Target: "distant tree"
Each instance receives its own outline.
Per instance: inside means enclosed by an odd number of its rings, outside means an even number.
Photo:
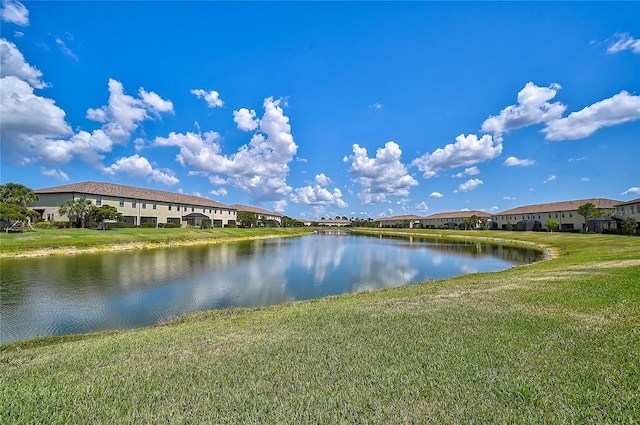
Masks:
[[[287,216],[283,216],[281,222],[282,220],[282,227],[298,227],[302,225],[300,222]]]
[[[58,213],[61,215],[66,215],[69,219],[70,225],[80,222],[82,228],[85,228],[85,223],[91,212],[92,204],[90,200],[84,199],[72,199],[61,205],[59,207]]]
[[[580,205],[577,210],[577,214],[578,214],[584,217],[585,221],[584,226],[583,224],[583,229],[587,227],[586,226],[588,220],[597,210],[596,206],[592,203],[587,203]]]
[[[614,216],[615,214],[615,210],[597,210],[597,209],[591,214],[590,218],[595,218],[609,216]]]
[[[558,229],[559,228],[559,224],[557,221],[553,220],[548,220],[545,224],[545,225],[550,231],[551,232]]]
[[[26,207],[30,204],[36,201],[36,196],[30,188],[21,184],[15,183],[8,183],[0,186],[0,202],[17,205],[24,207]]]
[[[90,215],[93,220],[101,223],[101,228],[106,231],[106,225],[105,220],[116,220],[123,219],[123,215],[117,211],[117,208],[109,205],[103,205],[99,207],[92,206],[90,211]]]
[[[630,236],[631,236],[635,235],[637,227],[637,222],[635,218],[633,217],[627,217],[622,224],[622,230],[623,234]]]
[[[248,227],[252,228],[256,226],[258,221],[258,215],[255,213],[244,211],[238,211],[237,216],[237,220],[240,224],[242,226]]]

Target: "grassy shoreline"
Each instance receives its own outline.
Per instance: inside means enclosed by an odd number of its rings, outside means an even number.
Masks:
[[[40,229],[34,232],[6,234],[0,232],[0,258],[18,258],[57,255],[66,255],[98,252],[185,246],[191,245],[221,243],[260,238],[297,236],[312,232],[307,228],[267,228],[245,229],[241,228],[187,229],[155,229],[132,228],[104,231],[99,231],[87,229]]]
[[[640,238],[601,235],[487,232],[456,232],[445,236],[505,239],[548,247],[555,255],[551,260],[493,273],[480,273],[386,289],[263,308],[232,309],[192,314],[160,326],[129,331],[55,337],[0,346],[0,423],[155,423],[159,422],[218,423],[594,423],[637,424],[640,417]],[[423,237],[438,232],[401,231]]]

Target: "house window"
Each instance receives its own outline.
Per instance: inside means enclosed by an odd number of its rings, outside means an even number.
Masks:
[[[146,201],[141,201],[141,207],[142,209],[146,209]]]
[[[81,195],[79,196],[80,200],[84,200],[86,199],[86,195]]]
[[[168,210],[171,211],[172,210],[172,206],[170,203],[168,206]]]
[[[101,198],[102,197],[98,196],[96,198],[96,206],[101,206],[102,202]]]
[[[136,200],[133,200],[131,203],[132,207],[135,208],[137,204]]]
[[[192,213],[195,212],[195,206],[194,208],[192,205],[191,210]]]
[[[157,207],[157,203],[155,202],[153,202],[152,206],[152,210],[153,209],[155,210]]]
[[[569,214],[570,217],[573,217],[573,213],[571,211]]]
[[[124,199],[120,199],[119,202],[119,207],[124,207]]]
[[[562,218],[565,218],[565,214],[563,211],[562,216]]]

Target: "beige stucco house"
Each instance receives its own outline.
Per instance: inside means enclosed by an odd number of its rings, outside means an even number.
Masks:
[[[546,222],[551,221],[556,221],[559,225],[559,229],[567,231],[574,230],[583,230],[585,223],[585,218],[577,213],[578,208],[582,205],[587,203],[591,203],[595,206],[597,210],[615,210],[620,201],[600,198],[585,199],[538,204],[523,206],[500,212],[492,216],[492,220],[497,229],[530,230],[542,230],[547,229]]]
[[[175,223],[185,227],[190,225],[199,226],[203,219],[209,219],[214,226],[236,225],[236,210],[231,207],[203,197],[123,185],[110,183],[88,181],[34,190],[37,200],[29,207],[41,214],[44,220],[51,221],[63,221],[68,218],[59,214],[59,206],[69,200],[78,199],[86,199],[96,206],[109,205],[116,208],[125,218],[127,223],[137,225],[148,223],[154,223],[157,227],[167,223]]]
[[[633,217],[636,221],[636,222],[640,223],[640,198],[637,198],[630,201],[618,203],[615,207],[615,217],[624,220],[628,217]]]
[[[258,219],[257,226],[276,227],[280,227],[282,224],[282,219],[284,215],[276,212],[272,212],[261,208],[245,205],[239,204],[234,204],[229,207],[233,208],[239,212],[248,212],[256,214]]]

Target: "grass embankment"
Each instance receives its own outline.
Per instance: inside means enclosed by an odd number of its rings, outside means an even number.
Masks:
[[[637,424],[640,417],[640,238],[596,235],[488,232],[468,233],[477,236],[516,239],[553,248],[555,259],[494,273],[480,273],[438,281],[266,308],[213,311],[191,315],[162,326],[128,331],[53,338],[0,346],[0,421],[23,423],[205,423],[548,423]]]
[[[234,240],[251,239],[266,237],[273,237],[294,236],[310,232],[309,228],[257,228],[253,229],[237,228],[216,228],[212,229],[182,228],[163,228],[157,229],[129,228],[104,231],[85,229],[40,229],[34,232],[18,233],[0,233],[0,258],[26,256],[53,255],[71,253],[139,249],[225,242]]]

